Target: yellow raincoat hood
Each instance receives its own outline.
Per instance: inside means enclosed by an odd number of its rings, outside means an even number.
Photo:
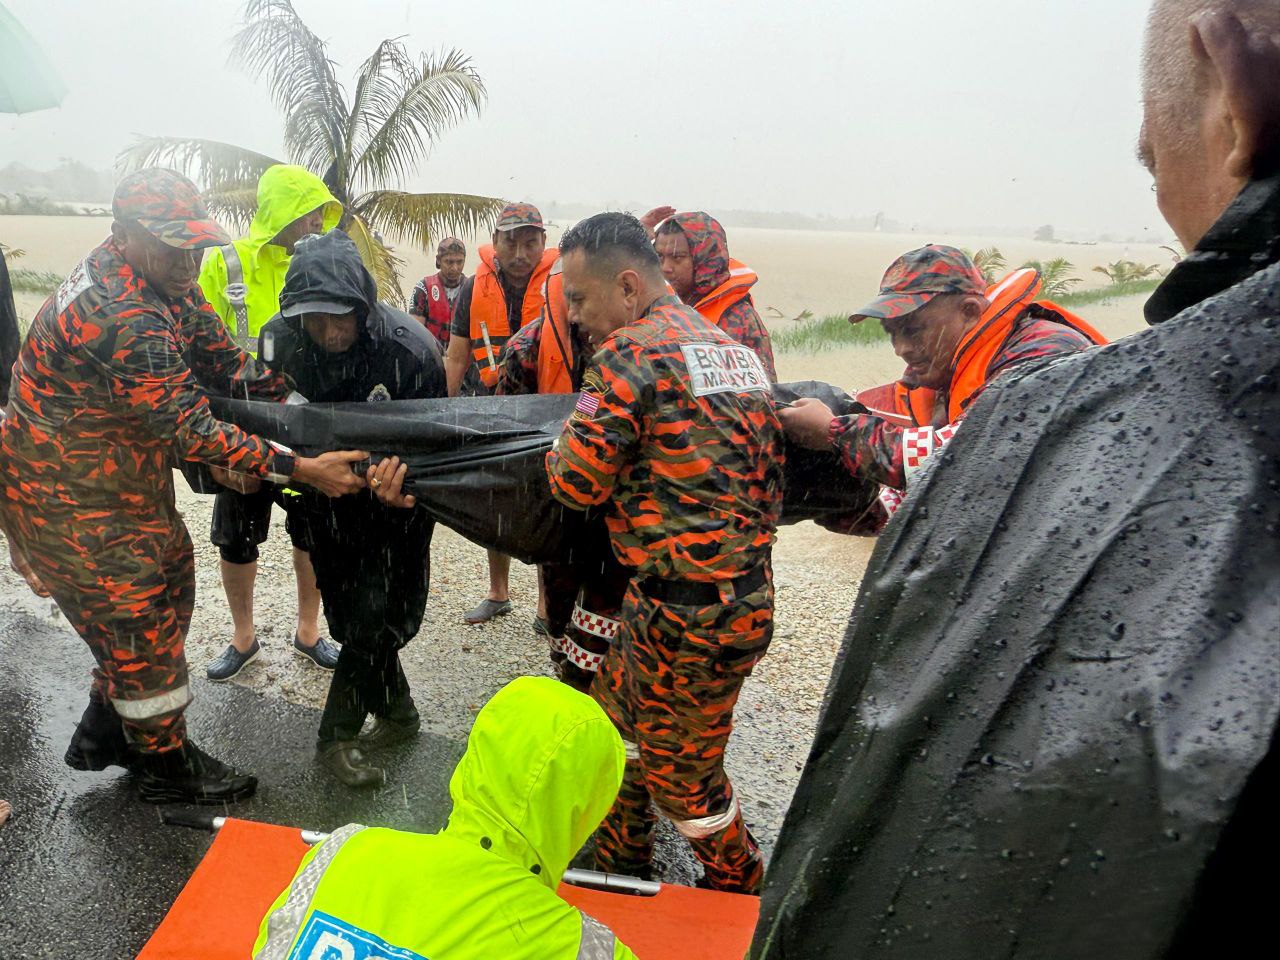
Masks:
[[[491,842],[490,852],[532,871],[554,891],[573,857],[603,819],[617,795],[625,764],[625,751],[619,734],[599,706],[591,698],[549,678],[521,677],[508,684],[480,711],[468,740],[468,746],[449,784],[454,807],[443,836],[471,843]]]
[[[337,226],[342,214],[342,205],[332,195],[321,179],[301,166],[278,164],[267,169],[259,180],[257,190],[257,209],[249,231],[247,246],[254,255],[293,221],[319,207],[323,207],[323,232],[327,232]]]

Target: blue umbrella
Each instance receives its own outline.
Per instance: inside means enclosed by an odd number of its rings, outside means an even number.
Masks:
[[[4,7],[0,4],[0,113],[21,114],[58,106],[66,93],[66,88],[39,46],[25,29]]]

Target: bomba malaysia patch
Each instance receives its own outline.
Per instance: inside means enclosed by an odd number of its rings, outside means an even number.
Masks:
[[[738,344],[688,343],[681,345],[693,394],[698,397],[729,392],[740,393],[769,391],[769,380],[762,363],[757,354],[749,348]]]

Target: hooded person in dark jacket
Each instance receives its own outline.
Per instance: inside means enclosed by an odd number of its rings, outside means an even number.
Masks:
[[[1142,154],[1155,179],[1160,208],[1191,254],[1172,271],[1146,307],[1150,330],[990,385],[885,529],[868,567],[824,704],[815,742],[771,861],[751,958],[780,958],[1194,957],[1250,955],[1274,935],[1273,897],[1264,878],[1274,872],[1280,660],[1280,50],[1280,6],[1272,0],[1156,0],[1149,27]]]
[[[417,633],[425,610],[430,542],[434,523],[424,511],[385,508],[371,495],[356,495],[330,500],[304,493],[290,509],[290,521],[304,524],[327,620],[333,635],[342,646],[319,729],[317,755],[323,765],[350,787],[382,783],[384,770],[368,763],[361,752],[414,736],[421,723],[397,654]],[[281,313],[262,329],[259,356],[294,380],[297,390],[311,402],[378,401],[443,397],[447,394],[443,363],[437,343],[422,325],[404,313],[377,302],[376,286],[348,235],[338,230],[298,242],[280,298]],[[375,723],[362,735],[361,728],[370,713]]]

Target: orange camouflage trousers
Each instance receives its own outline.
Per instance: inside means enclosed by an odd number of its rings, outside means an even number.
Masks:
[[[596,869],[645,877],[651,870],[656,810],[671,819],[704,867],[707,885],[714,889],[755,894],[762,888],[763,858],[744,821],[722,761],[732,728],[732,715],[742,684],[765,652],[772,637],[773,591],[771,578],[761,588],[732,602],[696,607],[663,603],[643,594],[634,580],[627,589],[620,616],[622,627],[590,691],[615,723],[626,745],[628,759],[617,801],[596,833]]]
[[[193,549],[187,530],[172,503],[172,486],[166,502],[156,503],[154,511],[115,512],[85,507],[75,508],[26,482],[18,490],[10,483],[3,501],[5,524],[32,567],[95,658],[90,699],[109,702],[121,718],[127,738],[139,751],[158,752],[180,747],[185,739],[184,711],[190,700],[184,642],[194,605],[195,585]]]

